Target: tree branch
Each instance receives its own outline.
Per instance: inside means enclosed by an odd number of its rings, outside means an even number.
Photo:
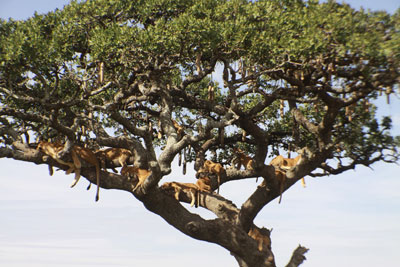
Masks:
[[[305,259],[307,258],[303,255],[308,252],[309,249],[306,248],[299,245],[295,250],[293,253],[291,258],[289,262],[286,266],[287,267],[297,267],[301,265]]]

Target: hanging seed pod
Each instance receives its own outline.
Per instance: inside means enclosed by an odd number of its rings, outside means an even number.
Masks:
[[[364,99],[364,101],[362,103],[364,112],[367,113],[371,112],[370,111],[369,108],[370,110],[370,103],[368,99]]]
[[[246,135],[247,135],[246,131],[243,130],[242,133],[242,141],[245,142],[246,140]]]
[[[178,166],[181,166],[182,162],[182,154],[183,153],[179,152],[178,157]]]
[[[319,110],[318,103],[314,103],[313,105],[314,109],[314,111],[317,115],[319,112]]]
[[[159,130],[157,134],[158,139],[161,139],[163,135],[163,132],[161,124],[161,120],[158,120],[158,121],[157,125],[158,123],[158,128]]]
[[[258,86],[258,78],[255,78],[252,84],[253,86],[253,93],[256,93],[256,90]],[[255,74],[257,70],[255,66],[254,68],[254,72]]]
[[[198,53],[196,55],[196,69],[198,73],[201,73],[202,69],[201,68],[201,55],[202,54]]]
[[[184,152],[183,159],[183,169],[182,167],[183,175],[187,174],[186,173],[187,158],[186,151],[186,149],[184,149],[183,154]]]
[[[385,91],[386,96],[387,100],[387,104],[390,104],[390,96],[393,92],[393,91],[391,87],[387,87]]]
[[[191,145],[188,145],[188,149],[187,147],[188,150],[186,155],[187,157],[187,161],[189,161],[189,159],[192,147]]]
[[[209,85],[208,90],[208,100],[210,101],[214,101],[215,94],[214,89],[215,88],[211,85]]]
[[[225,132],[224,127],[220,128],[219,129],[219,137],[221,145],[224,146],[224,136]]]
[[[240,59],[239,60],[239,65],[238,69],[239,67],[239,72],[242,78],[244,78],[246,76],[246,72],[244,62],[242,58]]]
[[[153,136],[152,122],[150,120],[148,123],[148,131],[150,136]]]
[[[345,114],[348,118],[348,121],[351,122],[352,122],[353,116],[352,118],[353,110],[353,104],[349,106],[346,106],[345,110]]]
[[[350,114],[350,108],[351,107],[347,106],[345,108],[345,116],[349,116]]]
[[[285,105],[284,104],[284,100],[281,99],[280,102],[280,117],[283,118],[284,114],[284,109]]]
[[[328,68],[328,72],[331,73],[335,71],[335,68],[333,63],[331,63],[333,62],[329,63]]]
[[[99,62],[98,65],[99,70],[98,75],[98,83],[101,84],[103,83],[104,79],[104,62]]]
[[[187,170],[186,165],[186,161],[184,161],[183,166],[183,175],[186,175],[186,168]]]
[[[289,158],[291,158],[292,144],[290,143],[289,142],[287,154],[287,158],[291,159]],[[294,135],[294,131],[292,131],[292,137]]]

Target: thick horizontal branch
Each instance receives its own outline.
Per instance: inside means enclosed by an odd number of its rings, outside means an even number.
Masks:
[[[239,213],[239,209],[229,200],[226,199],[222,196],[213,192],[206,192],[200,191],[196,193],[196,198],[195,202],[198,206],[206,209],[214,213],[217,217],[222,219],[231,221],[232,223],[236,223],[236,218]],[[192,203],[192,194],[187,190],[182,190],[179,195],[179,201],[185,203]],[[175,200],[175,192],[168,189],[160,188],[166,194]]]

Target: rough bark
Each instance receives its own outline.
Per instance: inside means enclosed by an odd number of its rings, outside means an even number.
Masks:
[[[286,266],[287,267],[297,267],[301,265],[305,259],[307,258],[303,255],[308,252],[309,249],[306,248],[300,245],[295,249],[295,250],[289,262]]]

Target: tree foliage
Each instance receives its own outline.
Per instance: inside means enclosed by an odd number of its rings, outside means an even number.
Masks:
[[[286,172],[285,190],[306,175],[315,177],[341,173],[362,164],[368,166],[378,161],[397,162],[399,157],[397,149],[399,138],[390,135],[391,123],[390,117],[376,118],[376,100],[381,97],[389,99],[399,90],[400,72],[400,10],[393,14],[352,9],[349,5],[328,2],[289,0],[266,0],[254,1],[238,0],[168,1],[164,0],[112,1],[99,0],[80,2],[73,1],[62,9],[44,15],[38,14],[24,21],[0,20],[0,157],[67,168],[53,160],[44,160],[36,146],[39,139],[66,142],[66,153],[76,144],[95,150],[102,147],[123,147],[135,152],[135,165],[151,170],[152,174],[138,190],[132,191],[132,181],[125,176],[102,171],[100,186],[107,189],[119,189],[129,191],[151,211],[159,215],[180,231],[194,238],[215,243],[229,250],[241,266],[276,266],[269,246],[259,252],[256,242],[247,235],[258,212],[281,193],[280,184],[275,178],[274,168],[268,165],[270,158],[280,153],[307,149],[307,157],[297,166]],[[254,192],[240,208],[217,193],[200,193],[200,206],[215,212],[216,220],[206,220],[188,210],[160,187],[163,177],[171,173],[171,162],[183,153],[185,164],[192,162],[197,172],[207,158],[224,164],[227,173],[221,179],[221,184],[240,179],[264,177],[264,186],[255,187]],[[254,159],[254,169],[238,170],[229,165],[235,157],[234,148],[239,148]],[[90,182],[95,182],[95,170],[88,165],[81,172]],[[213,190],[218,187],[216,176],[211,174]],[[181,202],[190,202],[190,194],[179,197]],[[183,134],[178,134],[174,121],[184,128]]]

